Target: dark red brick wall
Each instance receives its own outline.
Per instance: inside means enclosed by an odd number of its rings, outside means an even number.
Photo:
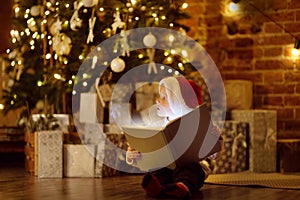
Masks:
[[[11,21],[12,5],[13,0],[0,0],[1,4],[0,9],[0,38],[0,54],[4,53],[9,46],[9,38]]]
[[[291,0],[283,1],[281,0],[253,1],[270,19],[257,11],[250,6],[244,3],[248,1],[241,0],[240,4],[244,7],[244,11],[237,16],[225,16],[224,11],[227,0],[186,0],[189,4],[187,10],[193,18],[183,22],[191,27],[190,35],[199,41],[206,49],[217,65],[221,73],[224,80],[229,79],[242,79],[251,80],[254,85],[253,107],[257,109],[273,109],[277,111],[278,125],[279,132],[285,132],[293,130],[300,130],[300,58],[293,58],[290,54],[294,44],[294,38],[275,23],[277,23],[289,32],[295,36],[300,37],[300,0]],[[226,25],[236,23],[236,34],[229,34],[229,33]],[[268,3],[268,6],[262,7],[262,2]]]

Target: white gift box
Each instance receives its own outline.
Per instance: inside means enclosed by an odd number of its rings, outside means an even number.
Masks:
[[[64,176],[67,177],[94,177],[95,152],[95,145],[81,145],[65,144],[64,147]]]
[[[63,153],[63,132],[61,131],[40,131],[36,132],[36,142],[37,140],[36,149],[36,157],[37,159],[35,160],[37,168],[37,174],[39,178],[61,178],[63,175],[63,161],[62,157]]]
[[[234,120],[246,122],[249,124],[249,137],[250,141],[249,154],[249,170],[253,172],[276,172],[277,138],[277,115],[275,110],[270,110],[257,109],[253,110],[233,110],[231,114],[232,114],[232,119]]]
[[[128,145],[125,137],[124,134],[118,133],[107,133],[105,138],[97,145],[96,161],[95,168],[95,177],[103,177],[120,175],[120,172],[124,170],[128,167],[125,160],[125,152],[127,149]]]
[[[79,121],[82,123],[101,123],[103,122],[104,112],[104,108],[101,104],[99,98],[98,98],[96,93],[81,93],[80,98],[80,104],[79,117]]]

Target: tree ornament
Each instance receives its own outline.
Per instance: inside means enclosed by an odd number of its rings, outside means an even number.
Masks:
[[[78,3],[76,0],[74,3],[74,10],[75,10],[70,20],[70,27],[73,31],[77,31],[77,28],[80,28],[82,25],[82,20],[79,18],[78,13],[79,9],[83,6],[83,3],[81,2]]]
[[[43,100],[39,100],[36,104],[36,106],[35,107],[39,110],[43,110],[44,108],[44,101]]]
[[[155,46],[156,42],[156,38],[151,32],[149,33],[143,38],[143,42],[146,47],[150,47],[150,48],[154,46]]]
[[[150,74],[151,74],[152,70],[156,75],[158,73],[157,70],[155,62],[154,63],[155,49],[153,48],[148,48],[147,51],[147,53],[149,57],[149,63],[147,73]]]
[[[98,4],[98,0],[82,0],[83,5],[86,7],[92,7]]]
[[[117,73],[122,72],[125,68],[125,64],[124,60],[120,59],[122,58],[116,57],[118,58],[114,58],[111,62],[111,67],[112,71]]]
[[[30,10],[30,14],[35,17],[39,16],[41,13],[42,6],[40,5],[34,5],[36,6],[32,6]]]
[[[14,84],[14,80],[13,79],[9,79],[7,82],[7,85],[10,89]]]
[[[67,34],[61,33],[63,34],[56,35],[52,38],[53,50],[54,51],[60,56],[63,55],[68,55],[70,53],[72,45],[70,44],[72,43],[71,38],[66,35]]]
[[[30,31],[34,32],[38,31],[37,24],[34,18],[31,18],[27,21],[28,27],[30,30]]]
[[[93,17],[89,19],[89,32],[86,43],[89,44],[87,43],[93,42],[94,35],[93,32],[94,26],[96,21],[96,17]]]
[[[58,17],[57,20],[51,25],[49,30],[50,32],[53,36],[57,34],[59,34],[62,29],[62,23],[59,19]]]
[[[123,28],[125,24],[125,23],[121,21],[120,14],[120,12],[118,11],[114,14],[115,20],[114,18],[114,23],[110,26],[112,26],[113,34],[117,34],[116,33],[117,28]]]
[[[129,51],[130,47],[129,49],[128,39],[129,31],[121,30],[120,36],[123,38],[123,41],[121,45],[122,47],[122,56],[123,56],[127,55],[129,58],[130,54],[130,49]]]
[[[19,81],[24,69],[24,65],[22,64],[19,65],[18,63],[17,68],[16,80]]]

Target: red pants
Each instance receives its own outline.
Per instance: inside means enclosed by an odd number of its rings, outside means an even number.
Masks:
[[[192,193],[200,189],[203,185],[205,179],[205,175],[203,170],[199,163],[187,163],[187,164],[181,167],[175,168],[174,170],[167,168],[163,168],[156,171],[151,172],[159,181],[162,186],[172,183],[181,182],[185,184],[189,189],[191,193]]]

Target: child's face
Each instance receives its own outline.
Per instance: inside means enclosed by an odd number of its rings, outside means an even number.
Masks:
[[[159,93],[160,97],[158,98],[156,102],[157,102],[157,114],[162,117],[167,117],[172,115],[172,110],[171,112],[170,106],[168,100],[166,89],[163,85],[160,88]]]

